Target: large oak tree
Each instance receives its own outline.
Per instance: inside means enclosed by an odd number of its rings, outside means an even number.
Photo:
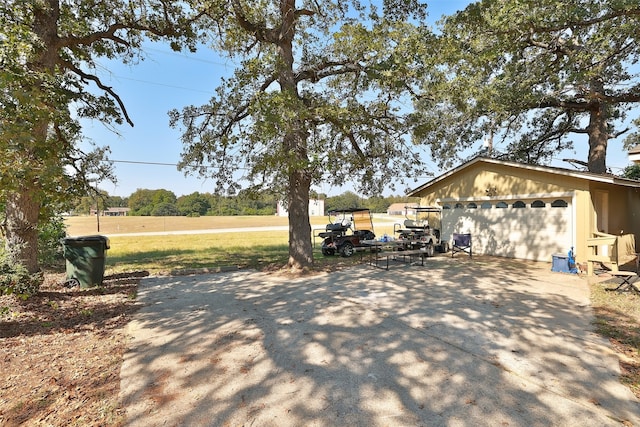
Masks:
[[[572,148],[571,134],[587,135],[589,145],[588,158],[580,160],[593,172],[605,173],[608,141],[630,130],[625,125],[627,116],[640,101],[640,76],[637,62],[640,58],[640,5],[637,0],[483,0],[470,5],[465,9],[443,20],[438,49],[425,59],[425,63],[437,63],[440,75],[430,74],[424,83],[427,95],[417,101],[415,136],[417,141],[430,144],[434,156],[443,166],[450,166],[456,159],[455,155],[471,147],[484,137],[494,136],[507,158],[532,163],[546,162],[559,151]]]
[[[78,194],[85,194],[93,179],[109,177],[109,166],[103,162],[105,148],[89,153],[79,150],[82,135],[78,118],[97,119],[106,124],[133,123],[116,91],[102,82],[96,72],[98,58],[120,59],[126,62],[137,61],[144,38],[172,37],[175,48],[181,43],[193,44],[193,28],[191,24],[198,16],[190,16],[191,11],[183,3],[165,0],[5,0],[0,7],[0,204],[4,208],[2,227],[6,248],[16,261],[25,265],[30,272],[38,272],[37,249],[37,226],[50,212],[49,208],[61,201]]]
[[[246,180],[257,188],[267,188],[281,195],[289,210],[289,266],[294,269],[306,269],[313,261],[308,205],[311,184],[341,185],[348,180],[358,181],[361,193],[379,194],[386,185],[398,182],[398,177],[410,175],[420,167],[420,160],[405,143],[404,136],[408,132],[405,106],[400,101],[411,89],[416,78],[415,55],[429,39],[429,34],[408,23],[411,16],[424,17],[424,8],[416,1],[386,1],[379,9],[366,2],[338,0],[318,2],[313,0],[214,0],[207,3],[214,48],[227,55],[239,65],[231,77],[223,80],[209,103],[202,106],[191,106],[171,113],[171,125],[183,128],[183,150],[181,166],[187,173],[198,173],[216,180],[219,191],[235,191],[239,188],[237,171],[242,171]]]

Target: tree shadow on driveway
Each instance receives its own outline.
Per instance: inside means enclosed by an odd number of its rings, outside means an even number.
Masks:
[[[522,425],[619,425],[623,422],[639,424],[640,406],[632,393],[618,382],[618,360],[605,341],[592,332],[587,283],[576,276],[547,272],[548,265],[495,259],[438,257],[427,260],[425,267],[394,265],[388,272],[361,265],[344,271],[294,279],[247,271],[200,276],[146,279],[139,287],[139,299],[144,305],[127,328],[132,338],[121,372],[121,391],[129,426],[171,425],[350,426],[417,425],[433,426]]]

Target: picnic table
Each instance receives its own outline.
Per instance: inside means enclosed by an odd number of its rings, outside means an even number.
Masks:
[[[397,240],[386,241],[372,240],[366,240],[361,242],[365,245],[370,247],[369,256],[369,265],[379,268],[389,269],[389,260],[412,263],[414,258],[420,258],[421,264],[424,267],[424,257],[426,256],[426,252],[420,249],[405,250],[407,241]],[[385,264],[381,264],[383,260]]]

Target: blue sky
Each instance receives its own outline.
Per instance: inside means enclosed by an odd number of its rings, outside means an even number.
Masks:
[[[112,87],[120,95],[135,126],[122,125],[117,128],[118,135],[98,122],[84,122],[84,135],[99,146],[108,145],[111,150],[110,158],[114,161],[117,183],[103,182],[99,187],[112,195],[127,197],[138,188],[171,190],[178,196],[195,192],[214,192],[214,182],[196,177],[185,177],[174,165],[179,162],[182,149],[180,131],[169,127],[168,111],[175,108],[179,110],[188,105],[202,105],[208,102],[222,76],[232,74],[235,65],[219,57],[211,49],[203,48],[194,54],[173,52],[166,44],[147,44],[145,60],[135,65],[124,65],[117,62],[100,61],[99,75],[105,84]],[[467,0],[440,0],[428,2],[429,19],[433,24],[444,14],[450,14],[462,9],[471,2]],[[629,164],[627,156],[622,147],[622,139],[616,139],[609,142],[607,165],[616,173]],[[560,153],[558,159],[568,157],[587,160],[587,141],[582,142],[576,141],[576,153]],[[352,188],[348,184],[341,188],[321,186],[314,190],[331,195],[337,195]],[[429,161],[429,172],[437,174],[441,172],[434,163]],[[409,186],[415,187],[429,180],[426,176],[414,184],[410,182]],[[571,167],[557,159],[553,166]],[[397,188],[395,194],[399,194],[402,188]],[[157,163],[153,164],[142,164],[134,162]]]

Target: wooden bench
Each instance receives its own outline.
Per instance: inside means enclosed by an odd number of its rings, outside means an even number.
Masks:
[[[619,271],[619,267],[637,258],[635,246],[635,237],[633,234],[619,235],[615,235],[599,232],[593,232],[591,237],[587,238],[587,245],[589,250],[587,254],[587,275],[592,276],[595,272],[594,264],[601,264],[606,269],[610,269],[612,273]]]

